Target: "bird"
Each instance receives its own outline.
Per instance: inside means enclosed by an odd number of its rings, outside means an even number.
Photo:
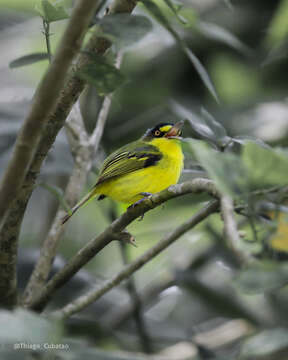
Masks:
[[[152,128],[148,129],[141,138],[120,148],[107,157],[103,164],[97,181],[90,191],[74,206],[62,220],[62,225],[82,206],[97,196],[99,200],[109,197],[114,200],[132,206],[140,202],[149,196],[165,189],[178,182],[183,166],[184,157],[181,146],[181,139],[183,121],[179,121],[175,125],[171,123],[161,123]]]

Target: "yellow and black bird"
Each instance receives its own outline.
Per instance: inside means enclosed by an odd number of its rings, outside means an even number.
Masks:
[[[169,123],[161,123],[149,130],[138,140],[128,144],[122,147],[110,155],[104,162],[98,179],[91,191],[72,208],[69,214],[64,217],[63,224],[83,205],[98,195],[98,201],[108,196],[114,200],[128,204],[132,204],[144,198],[149,195],[161,191],[178,182],[183,166],[183,155],[180,142],[181,131],[183,122],[179,122],[174,125]]]

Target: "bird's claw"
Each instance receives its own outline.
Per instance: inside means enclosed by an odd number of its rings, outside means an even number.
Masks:
[[[145,200],[147,199],[145,198],[143,198],[139,200],[132,204],[128,207],[128,210],[133,209],[140,204]]]
[[[142,192],[138,195],[142,195],[144,197],[140,199],[134,203],[129,206],[128,209],[132,209],[136,207],[136,206],[140,204],[144,201],[149,198],[151,198],[152,194],[153,193],[144,192]]]
[[[142,213],[138,219],[138,221],[142,221],[144,217],[144,212],[143,215]]]
[[[128,210],[133,209],[144,201],[149,198],[151,198],[152,194],[147,192],[142,192],[139,194],[143,196],[144,197],[132,204],[127,208]],[[138,221],[142,221],[144,217],[144,212],[138,219]]]
[[[134,236],[129,233],[128,231],[124,230],[124,231],[117,233],[114,234],[115,239],[122,241],[128,244],[130,244],[135,247],[137,247],[136,241]]]

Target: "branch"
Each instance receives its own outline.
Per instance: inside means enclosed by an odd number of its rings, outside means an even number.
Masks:
[[[243,248],[241,240],[239,236],[236,222],[234,218],[234,206],[233,201],[228,195],[223,195],[221,198],[221,208],[224,224],[224,235],[228,243],[235,254],[242,262],[246,263],[252,261],[252,257]]]
[[[65,201],[69,206],[73,206],[78,200],[81,194],[83,188],[87,180],[87,177],[92,165],[92,153],[91,149],[81,116],[80,109],[75,105],[67,121],[73,133],[68,136],[72,154],[74,155],[74,166],[68,183],[66,189],[64,197]],[[50,273],[59,241],[64,231],[64,227],[62,225],[62,219],[66,212],[59,204],[53,223],[47,236],[43,243],[38,260],[32,273],[22,297],[25,304],[29,304],[35,296],[39,294],[47,279]]]
[[[35,182],[40,170],[42,164],[55,140],[55,139],[71,109],[73,105],[77,100],[80,94],[84,88],[85,82],[77,77],[75,72],[92,60],[83,53],[81,53],[74,67],[75,71],[70,74],[63,90],[54,109],[50,114],[41,139],[26,175],[25,180],[18,195],[15,198],[10,210],[0,231],[1,242],[0,243],[0,258],[2,253],[5,259],[0,261],[1,265],[0,278],[0,294],[5,294],[8,304],[15,303],[16,285],[16,264],[17,242],[23,217],[30,197],[35,186]],[[106,50],[110,47],[110,43],[107,39],[99,38],[97,30],[92,35],[85,49],[86,51],[98,54],[104,54]],[[136,0],[114,0],[110,8],[110,14],[121,12],[131,13],[136,5]],[[9,299],[9,293],[13,295],[14,299]],[[54,92],[54,85],[52,93]]]
[[[118,305],[117,307],[113,306],[108,310],[107,316],[105,313],[104,319],[105,329],[116,330],[126,321],[133,315],[134,306],[130,302],[126,302]],[[141,299],[142,305],[142,309],[144,306],[144,309],[151,305],[156,303],[158,299],[160,294],[165,290],[175,285],[175,278],[171,275],[170,277],[169,275],[163,279],[156,284],[148,285],[144,290],[140,291],[139,295]]]
[[[84,35],[87,29],[97,2],[89,2],[82,0],[77,2],[52,62],[41,82],[35,94],[33,103],[30,112],[27,117],[17,138],[12,156],[0,186],[0,295],[0,305],[12,307],[16,302],[16,264],[19,230],[27,203],[33,189],[35,177],[35,172],[31,178],[28,170],[34,157],[37,156],[36,150],[41,138],[44,133],[43,130],[50,118],[49,115],[55,106],[61,90],[63,88],[67,72],[75,55],[80,49]],[[29,179],[28,194],[25,198],[21,197],[21,187],[27,191],[27,175]]]
[[[135,272],[165,249],[185,233],[193,228],[211,214],[217,212],[219,204],[217,200],[214,200],[202,209],[190,219],[177,228],[169,235],[165,237],[142,255],[128,265],[127,265],[117,274],[109,280],[105,281],[102,285],[92,290],[81,296],[61,309],[52,313],[55,315],[62,318],[67,318],[78,312],[98,299],[111,289],[120,284],[123,280],[128,278]]]
[[[109,226],[99,235],[88,243],[65,265],[63,269],[56,274],[46,285],[44,289],[42,290],[41,295],[30,304],[29,308],[36,310],[42,310],[54,292],[64,284],[78,271],[109,243],[113,240],[121,237],[126,226],[130,224],[134,220],[150,210],[160,205],[166,201],[189,193],[197,193],[206,192],[213,196],[219,196],[218,192],[215,187],[212,181],[207,179],[193,179],[192,181],[184,182],[184,183],[171,186],[167,189],[159,193],[153,195],[138,205],[132,208],[130,208]]]
[[[14,202],[11,211],[13,214],[14,222],[9,216],[5,223],[13,226],[14,230],[12,228],[13,236],[17,236],[27,204],[35,185],[35,181],[40,170],[42,164],[48,152],[53,144],[58,133],[62,127],[72,107],[77,100],[85,85],[85,81],[81,80],[75,73],[92,60],[84,53],[94,53],[99,55],[104,54],[111,44],[108,40],[100,37],[97,30],[95,30],[83,52],[79,55],[75,67],[75,71],[71,72],[65,85],[65,89],[63,89],[53,111],[50,113],[46,122],[47,124],[44,130],[33,159],[26,174],[24,183],[19,194],[13,196]],[[110,7],[109,14],[118,13],[131,13],[136,5],[137,0],[115,0]],[[54,94],[54,83],[52,80],[52,89],[51,93]],[[1,202],[0,206],[4,207],[3,202]],[[57,61],[55,54],[54,63]],[[7,208],[6,203],[4,208]],[[15,215],[17,220],[15,222]]]
[[[47,51],[49,63],[51,64],[52,58],[51,48],[50,41],[50,35],[51,37],[50,30],[50,23],[48,22],[43,18],[43,33],[45,37],[45,39]]]
[[[98,150],[110,108],[113,94],[109,94],[104,98],[101,109],[99,113],[94,132],[89,136],[86,131],[81,114],[80,108],[78,103],[75,104],[66,123],[67,135],[74,161],[74,167],[67,186],[64,197],[67,204],[72,208],[79,200],[83,189],[87,180],[88,175],[91,169],[94,155]],[[38,296],[50,273],[53,262],[56,255],[57,247],[65,228],[61,224],[66,212],[59,206],[49,233],[42,246],[39,257],[25,290],[23,294],[23,298],[22,302],[27,306],[32,302],[34,298]],[[120,67],[122,57],[117,56],[116,66]]]
[[[107,119],[111,104],[111,102],[113,94],[109,94],[105,96],[105,97],[102,104],[101,109],[98,116],[97,125],[90,138],[90,142],[92,147],[94,147],[94,152],[95,154],[99,146],[100,140],[101,140],[105,124]],[[123,55],[122,53],[118,53],[115,63],[115,67],[119,69],[121,66]]]
[[[209,349],[215,349],[215,350],[224,346],[231,343],[235,343],[235,341],[247,336],[253,333],[253,328],[252,324],[242,319],[233,319],[226,322],[217,326],[217,327],[197,334],[193,337],[193,341],[197,344],[208,348]]]
[[[149,337],[144,317],[143,312],[142,302],[137,290],[134,276],[133,277],[133,273],[127,280],[127,291],[129,295],[131,304],[133,310],[132,311],[133,317],[136,327],[137,334],[142,348],[143,352],[148,353],[153,353],[152,348],[151,341]],[[127,244],[123,242],[120,242],[120,248],[123,264],[126,265],[129,263],[127,251]]]
[[[44,127],[49,120],[48,116],[53,109],[59,97],[60,92],[64,85],[68,70],[75,56],[80,49],[84,35],[92,18],[95,9],[97,9],[98,1],[88,2],[84,0],[79,0],[74,7],[72,14],[55,55],[54,59],[43,78],[35,94],[33,103],[30,112],[27,117],[17,138],[12,157],[3,178],[0,188],[0,218],[2,222],[9,210],[13,201],[18,195],[42,135]]]
[[[167,269],[163,272],[157,274],[144,288],[139,291],[139,295],[141,299],[142,308],[147,309],[151,308],[158,300],[163,291],[176,285],[179,285],[179,270],[183,273],[188,270],[197,271],[203,267],[210,258],[210,255],[214,255],[215,251],[215,244],[211,244],[206,247],[206,246],[199,252],[193,253],[187,252],[183,252],[181,256],[181,269],[176,267],[173,271]],[[106,324],[104,328],[114,331],[116,330],[133,315],[133,307],[131,303],[132,302],[124,301],[114,306],[117,304],[112,304],[111,306],[102,318],[102,323]]]

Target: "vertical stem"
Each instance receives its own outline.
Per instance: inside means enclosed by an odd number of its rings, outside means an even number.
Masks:
[[[51,63],[52,57],[51,51],[50,38],[50,23],[48,22],[43,18],[43,24],[44,34],[46,42],[47,51],[48,55],[49,63]]]
[[[128,294],[130,299],[132,309],[132,316],[135,322],[136,329],[141,347],[143,352],[148,353],[152,353],[151,341],[150,341],[143,316],[142,303],[136,287],[135,278],[132,273],[131,276],[127,279],[126,286]],[[128,244],[122,241],[119,241],[119,246],[122,259],[124,265],[127,265],[129,262],[129,258],[127,250],[127,246]],[[109,216],[112,223],[117,217],[117,209],[112,205],[110,208]]]
[[[128,278],[126,287],[129,294],[133,309],[133,316],[135,323],[138,335],[141,345],[143,352],[148,353],[152,353],[152,349],[150,340],[148,335],[147,330],[143,316],[142,305],[141,300],[137,291],[135,281],[135,277],[132,275]],[[127,244],[121,241],[120,243],[119,241],[121,254],[123,261],[124,265],[128,264],[129,260],[127,250]]]
[[[241,261],[243,263],[247,263],[253,260],[247,250],[242,249],[241,242],[238,232],[237,225],[236,221],[234,217],[234,207],[233,200],[230,196],[226,195],[222,195],[221,200],[221,209],[224,225],[224,237],[235,254]]]
[[[257,242],[258,240],[257,230],[256,229],[254,220],[255,214],[254,210],[253,209],[253,204],[250,198],[248,198],[247,201],[247,205],[248,205],[247,209],[248,213],[248,222],[252,231],[253,237],[254,242]]]

